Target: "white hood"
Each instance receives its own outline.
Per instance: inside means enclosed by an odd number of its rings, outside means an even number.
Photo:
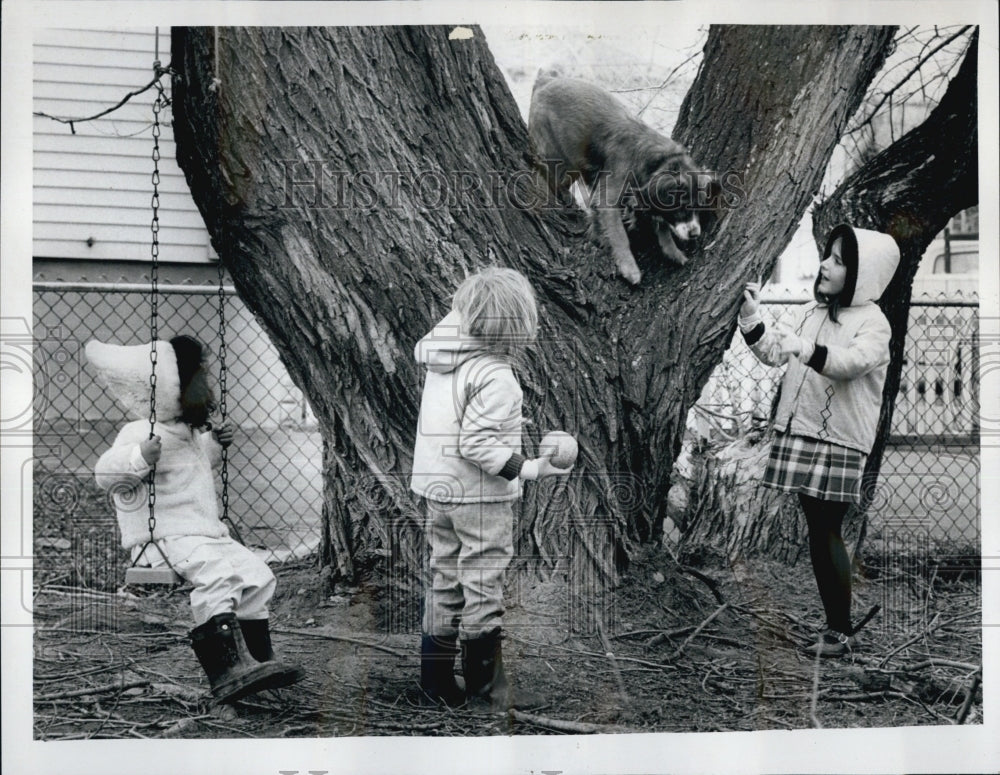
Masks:
[[[844,307],[877,301],[881,297],[896,271],[900,257],[898,245],[890,235],[881,232],[853,227],[847,224],[842,224],[831,230],[823,256],[828,254],[832,241],[848,233],[852,235],[857,246],[857,263],[846,261],[848,273],[840,303]]]
[[[487,353],[488,349],[482,339],[465,333],[461,314],[453,310],[435,326],[433,330],[421,339],[415,347],[414,355],[417,362],[427,366],[429,370],[438,373],[450,373],[471,358]]]
[[[151,343],[128,346],[103,343],[92,339],[85,345],[85,355],[95,372],[96,379],[115,399],[131,419],[137,420],[148,419],[150,414]],[[156,387],[156,417],[158,421],[171,421],[181,417],[180,382],[175,353],[169,341],[157,340]]]

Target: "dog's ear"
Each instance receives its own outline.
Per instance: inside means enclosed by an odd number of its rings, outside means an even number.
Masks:
[[[539,88],[551,81],[561,76],[555,68],[549,67],[543,67],[538,69],[532,91],[532,95]]]
[[[662,175],[677,175],[690,168],[689,159],[683,151],[668,152],[664,151],[638,155],[634,162],[641,162],[638,174],[645,180]]]
[[[678,171],[660,168],[649,179],[641,192],[641,197],[646,208],[662,213],[670,213],[690,206],[696,193],[696,179],[691,173],[683,170]]]

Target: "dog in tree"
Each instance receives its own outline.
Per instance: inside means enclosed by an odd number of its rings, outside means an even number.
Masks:
[[[582,80],[541,76],[535,81],[529,113],[529,134],[538,158],[538,167],[549,189],[564,202],[570,201],[569,190],[575,181],[586,186],[591,211],[599,231],[610,244],[618,272],[632,285],[641,281],[641,272],[634,257],[626,227],[633,236],[647,234],[660,253],[681,266],[688,260],[680,246],[695,240],[705,231],[719,197],[716,175],[698,170],[685,148],[629,115],[621,103],[605,90]]]

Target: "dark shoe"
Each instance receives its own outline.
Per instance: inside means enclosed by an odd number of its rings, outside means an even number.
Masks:
[[[192,647],[209,680],[212,694],[218,702],[231,702],[266,689],[276,688],[287,684],[283,676],[283,668],[277,663],[260,663],[249,654],[237,617],[232,612],[216,615],[190,632]]]
[[[258,662],[272,662],[283,670],[284,685],[290,685],[296,683],[305,677],[305,672],[300,666],[276,660],[272,645],[269,628],[269,620],[265,618],[248,620],[240,619],[239,622],[247,648],[251,656]]]
[[[501,640],[501,630],[497,628],[477,638],[462,641],[462,657],[466,688],[466,696],[469,702],[475,705],[488,704],[491,710],[505,712],[510,709],[529,709],[543,707],[546,703],[543,697],[532,692],[515,690],[509,683],[503,664]]]
[[[850,653],[860,644],[857,635],[850,635],[828,628],[820,634],[816,642],[806,647],[805,651],[814,656],[818,653],[819,657],[840,657]]]
[[[421,639],[421,664],[420,685],[422,693],[422,702],[433,705],[445,705],[457,708],[465,703],[465,694],[455,680],[454,671],[455,658],[459,651],[456,644],[457,637],[432,636],[424,634]]]

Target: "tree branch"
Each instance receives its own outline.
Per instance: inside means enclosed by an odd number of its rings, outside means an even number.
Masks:
[[[127,103],[130,99],[147,91],[155,85],[163,95],[164,91],[159,82],[162,76],[168,74],[174,74],[168,65],[167,67],[154,67],[155,74],[151,81],[143,87],[128,93],[115,105],[91,116],[74,118],[60,117],[37,111],[32,115],[46,118],[69,125],[72,133],[76,134],[74,124],[95,120],[116,111]],[[166,104],[170,102],[164,93]]]
[[[872,121],[882,106],[896,92],[913,76],[920,73],[923,66],[939,51],[961,36],[970,29],[972,25],[967,25],[962,27],[954,34],[942,42],[926,54],[919,57],[915,65],[891,88],[883,93],[882,97],[863,120],[855,127],[849,130],[849,133],[853,133]]]

